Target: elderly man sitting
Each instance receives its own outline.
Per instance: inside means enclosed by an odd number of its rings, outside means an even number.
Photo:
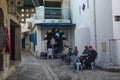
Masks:
[[[97,52],[94,50],[92,46],[89,46],[89,53],[85,60],[85,65],[87,69],[91,69],[91,63],[94,62],[97,56]]]

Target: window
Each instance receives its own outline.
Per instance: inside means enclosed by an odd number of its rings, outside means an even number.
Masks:
[[[120,21],[120,16],[115,16],[114,19],[115,17],[115,21]]]
[[[82,10],[84,11],[86,7],[84,3],[82,6]]]

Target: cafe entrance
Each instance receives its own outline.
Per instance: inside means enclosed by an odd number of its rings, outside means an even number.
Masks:
[[[53,36],[55,40],[54,50],[54,54],[55,52],[56,54],[61,52],[62,50],[63,52],[63,44],[64,46],[63,41],[66,41],[66,38],[64,32],[61,30],[56,28],[52,28],[54,29],[49,30],[46,34],[44,38],[44,40],[47,40],[47,48],[51,47],[51,40]]]

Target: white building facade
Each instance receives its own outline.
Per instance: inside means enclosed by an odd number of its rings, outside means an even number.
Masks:
[[[33,17],[33,21],[32,21],[34,25],[34,29],[32,33],[31,31],[31,34],[36,34],[35,38],[36,40],[34,46],[34,51],[36,54],[36,56],[39,56],[41,52],[45,52],[48,50],[46,49],[50,47],[50,41],[52,37],[54,37],[56,42],[58,51],[60,50],[59,46],[60,48],[61,44],[63,48],[63,45],[67,45],[71,47],[74,46],[75,42],[74,40],[74,36],[75,24],[72,23],[70,19],[70,10],[69,12],[70,5],[69,0],[44,0],[44,5],[42,6],[36,7],[36,12],[34,16]],[[33,41],[34,43],[34,40]]]
[[[118,0],[70,0],[70,4],[72,17],[72,22],[76,24],[75,35],[75,45],[78,46],[79,52],[81,54],[83,50],[85,45],[91,45],[97,50],[98,54],[97,60],[96,63],[98,66],[105,67],[113,65],[115,66],[119,66],[120,64],[120,29],[120,4],[119,6],[120,1]]]

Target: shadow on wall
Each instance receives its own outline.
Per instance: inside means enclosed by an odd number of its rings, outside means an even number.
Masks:
[[[89,27],[83,27],[81,28],[82,27],[78,28],[75,30],[75,44],[78,48],[79,52],[79,54],[82,54],[83,49],[84,51],[84,46],[87,45],[91,44],[90,43],[90,36]]]

